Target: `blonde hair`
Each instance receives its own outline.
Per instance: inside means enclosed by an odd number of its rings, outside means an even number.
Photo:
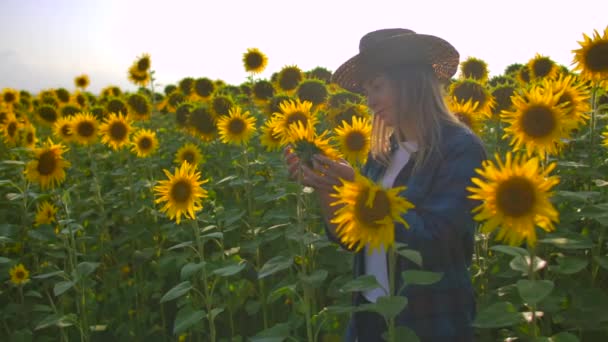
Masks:
[[[405,141],[413,137],[406,137],[405,130],[406,125],[410,125],[409,129],[417,133],[415,139],[418,146],[413,171],[418,171],[430,158],[440,156],[439,148],[441,141],[441,125],[446,124],[463,126],[455,116],[448,110],[444,100],[444,88],[433,72],[432,68],[421,65],[404,65],[388,68],[382,72],[397,90],[398,98],[398,114],[396,120],[395,127],[388,127],[379,117],[374,116],[371,138],[371,156],[386,166],[390,161],[390,149],[391,145],[390,138],[394,134],[397,141]]]

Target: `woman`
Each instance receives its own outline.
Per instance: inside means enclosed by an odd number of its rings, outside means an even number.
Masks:
[[[333,76],[333,81],[349,90],[365,94],[370,108],[374,114],[371,153],[362,171],[365,176],[388,187],[407,186],[407,190],[401,194],[416,206],[403,216],[410,226],[408,230],[401,224],[395,223],[395,239],[420,252],[423,262],[421,267],[400,256],[397,261],[397,274],[410,269],[420,269],[444,274],[439,282],[428,286],[406,285],[400,295],[408,297],[408,305],[397,317],[396,322],[413,330],[422,341],[473,341],[472,323],[475,312],[475,301],[468,268],[471,262],[474,236],[474,223],[471,212],[476,204],[468,199],[466,188],[486,155],[480,140],[447,109],[443,99],[443,82],[448,81],[455,73],[459,64],[459,54],[451,44],[438,37],[419,34],[407,29],[385,29],[369,33],[360,40],[360,53],[342,65]],[[329,238],[340,244],[336,234],[336,225],[330,222],[338,207],[329,205],[336,200],[330,197],[334,186],[341,185],[340,178],[353,181],[355,170],[343,160],[335,161],[320,155],[315,156],[312,169],[304,165],[299,169],[296,156],[287,149],[286,156],[291,177],[302,171],[302,184],[315,188],[320,200]],[[381,335],[386,329],[383,317],[369,311],[353,314],[346,336],[347,341],[382,341]],[[388,288],[386,252],[382,250],[369,253],[366,248],[355,254],[354,277],[366,274],[374,275],[383,288]],[[386,292],[381,288],[354,295],[354,305],[374,302]],[[397,276],[396,289],[401,288],[401,277]]]

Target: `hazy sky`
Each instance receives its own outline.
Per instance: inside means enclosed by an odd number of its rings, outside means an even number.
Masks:
[[[269,57],[267,71],[260,76],[265,77],[287,65],[296,65],[305,71],[321,65],[333,71],[344,61],[358,52],[358,43],[361,36],[372,30],[389,27],[406,27],[421,33],[437,35],[449,41],[459,50],[462,60],[469,56],[485,59],[492,75],[501,74],[510,63],[525,63],[537,53],[551,57],[558,63],[570,66],[573,49],[578,48],[583,33],[591,34],[595,28],[601,32],[608,24],[608,0],[516,0],[504,1],[482,0],[403,0],[399,1],[377,0],[310,0],[306,1],[236,0],[163,1],[143,0],[0,0],[0,89],[10,87],[37,92],[41,89],[59,87],[74,89],[73,78],[84,72],[91,77],[91,91],[96,92],[110,84],[133,89],[126,77],[127,70],[136,57],[145,52],[150,54],[159,87],[177,82],[185,76],[219,78],[233,84],[241,84],[247,77],[242,65],[242,56],[248,47],[257,47]]]

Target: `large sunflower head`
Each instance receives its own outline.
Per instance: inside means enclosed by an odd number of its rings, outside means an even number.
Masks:
[[[133,64],[128,70],[127,74],[129,81],[130,81],[134,84],[141,87],[146,87],[149,83],[151,81],[151,77],[150,72],[142,72],[138,70],[137,64]]]
[[[218,124],[217,124],[220,136],[220,140],[225,143],[228,143],[236,145],[246,145],[256,129],[256,119],[250,115],[248,111],[242,112],[240,107],[234,106],[230,111],[228,116],[223,116],[218,119]]]
[[[575,76],[571,75],[565,76],[561,75],[557,80],[545,80],[542,85],[543,88],[553,92],[554,95],[558,95],[557,106],[563,106],[565,114],[565,123],[570,125],[573,128],[577,128],[584,124],[589,117],[587,113],[591,110],[589,89],[582,82],[578,82]]]
[[[343,206],[337,210],[331,222],[337,224],[337,234],[341,241],[350,248],[354,248],[358,251],[368,244],[370,252],[383,247],[388,249],[394,244],[395,222],[398,222],[409,228],[408,223],[403,219],[403,215],[415,206],[405,198],[399,195],[406,187],[386,189],[367,178],[356,172],[354,181],[342,180],[342,186],[335,186],[336,193],[331,195],[336,201],[330,205],[335,206]]]
[[[335,131],[337,138],[340,152],[344,155],[345,159],[354,165],[360,164],[364,164],[367,158],[371,144],[371,124],[368,119],[353,117],[351,125],[347,121],[343,121],[342,125],[336,128]]]
[[[106,114],[107,113],[119,113],[124,115],[128,115],[129,111],[127,103],[125,101],[118,97],[112,97],[114,98],[109,98],[105,105]]]
[[[88,75],[84,74],[78,76],[74,78],[75,85],[77,88],[84,89],[88,87],[90,83],[90,79],[89,79]]]
[[[73,125],[72,118],[68,117],[60,117],[53,125],[53,135],[61,140],[66,143],[72,141],[74,136],[73,131]]]
[[[23,125],[19,121],[12,112],[5,120],[1,130],[0,130],[3,134],[6,143],[13,145],[17,144],[19,128]]]
[[[274,96],[275,92],[274,86],[271,82],[264,80],[258,80],[254,85],[252,90],[254,101],[259,104],[263,104],[270,100]]]
[[[290,101],[283,101],[279,106],[281,112],[274,114],[277,120],[276,132],[282,140],[288,139],[288,131],[291,125],[296,125],[301,122],[305,127],[309,126],[313,128],[317,121],[316,113],[311,111],[312,103],[307,101],[301,102],[300,100]]]
[[[317,79],[322,81],[329,85],[332,76],[332,72],[327,69],[323,67],[315,67],[315,68],[311,70],[306,73],[307,77],[311,79]]]
[[[217,131],[216,117],[205,105],[201,105],[194,108],[190,113],[188,124],[188,126],[191,132],[205,141],[210,141],[214,138]]]
[[[532,247],[536,242],[536,225],[547,232],[555,230],[554,223],[559,221],[558,211],[554,208],[549,199],[551,195],[550,190],[560,182],[557,176],[548,176],[555,167],[554,163],[542,169],[537,157],[528,160],[519,155],[514,158],[509,151],[503,164],[499,155],[496,155],[496,164],[491,161],[485,161],[480,169],[476,170],[481,178],[472,178],[474,185],[466,188],[471,194],[469,198],[483,202],[474,209],[476,220],[483,221],[482,232],[489,233],[500,227],[496,238],[512,245],[520,245],[524,240]]]
[[[159,181],[154,188],[157,198],[154,203],[164,203],[160,211],[166,213],[171,220],[175,220],[178,225],[180,223],[182,215],[193,220],[196,219],[195,213],[202,209],[202,200],[207,197],[207,191],[200,186],[209,180],[201,180],[201,174],[194,165],[185,162],[172,174],[167,170],[163,170],[168,179]]]
[[[513,105],[511,98],[514,94],[516,90],[516,86],[506,83],[508,84],[501,84],[492,89],[491,93],[494,98],[496,102],[495,106],[492,110],[492,114],[498,115],[504,110],[511,110]]]
[[[1,95],[2,97],[0,103],[4,103],[10,107],[8,108],[11,108],[15,106],[19,101],[19,93],[17,90],[10,88],[4,88],[2,93]]]
[[[175,112],[176,109],[179,105],[187,100],[185,95],[181,93],[182,92],[177,89],[176,89],[165,98],[166,108],[169,112]]]
[[[60,103],[56,96],[55,92],[54,92],[50,90],[42,90],[38,95],[39,102],[42,104],[47,104],[52,105],[56,107],[59,107]]]
[[[129,136],[132,130],[131,121],[121,114],[111,113],[101,125],[99,130],[102,137],[102,143],[103,143],[109,146],[114,150],[118,150],[123,147],[129,145]]]
[[[59,107],[60,116],[65,117],[72,117],[81,112],[82,108],[77,105],[72,103],[68,103]]]
[[[456,98],[460,102],[468,103],[469,99],[473,103],[478,102],[478,111],[486,115],[490,116],[491,110],[495,106],[495,101],[487,88],[477,81],[470,79],[462,79],[456,81],[450,86],[449,95]]]
[[[141,121],[149,120],[152,112],[152,106],[150,102],[147,97],[138,93],[128,95],[126,103],[127,102],[129,117],[134,120]]]
[[[99,124],[96,118],[90,113],[86,112],[82,112],[74,116],[72,120],[72,126],[73,140],[83,145],[88,145],[92,144],[97,141],[98,130],[99,128]]]
[[[9,270],[10,280],[13,284],[17,286],[21,286],[29,282],[29,272],[22,263],[14,266]]]
[[[314,127],[315,126],[305,125],[301,122],[298,122],[290,126],[285,137],[281,141],[281,145],[291,145],[294,151],[301,161],[303,163],[311,167],[312,167],[312,159],[315,154],[319,154],[324,155],[332,159],[336,159],[341,156],[339,152],[331,146],[327,130],[318,135]]]
[[[603,35],[600,35],[597,30],[595,30],[592,38],[584,34],[584,41],[578,43],[582,46],[578,49],[573,51],[575,55],[574,57],[573,64],[577,64],[573,70],[580,71],[581,78],[582,77],[589,80],[600,81],[608,79],[608,25],[604,30]]]
[[[295,66],[286,66],[278,73],[277,78],[277,84],[280,89],[286,92],[291,92],[295,90],[300,82],[303,80],[304,76],[300,68],[294,65]]]
[[[316,107],[323,105],[326,101],[328,97],[328,91],[325,82],[320,80],[314,79],[309,79],[301,82],[298,86],[296,92],[297,97],[302,101],[308,101],[312,103]]]
[[[549,79],[553,79],[557,76],[559,68],[557,64],[553,60],[548,57],[536,54],[536,56],[529,61],[527,65],[530,72],[530,76],[532,80]]]
[[[51,105],[44,104],[37,107],[35,112],[38,123],[39,122],[46,126],[53,126],[55,122],[59,119],[60,115],[55,107]]]
[[[135,65],[137,70],[142,73],[148,72],[151,67],[151,61],[149,53],[145,53],[143,54],[137,58],[134,64]]]
[[[463,61],[460,66],[462,78],[468,78],[473,79],[483,84],[488,80],[488,66],[486,62],[480,59],[474,57],[470,57]]]
[[[272,118],[267,120],[264,125],[261,129],[260,144],[265,147],[267,151],[275,151],[280,149],[283,145],[280,136],[276,132],[276,118]]]
[[[364,98],[358,94],[350,92],[346,90],[340,90],[336,92],[331,94],[328,101],[328,107],[331,109],[340,108],[345,105],[349,103],[354,103],[358,104],[364,102]]]
[[[189,118],[191,112],[194,107],[193,103],[188,102],[184,102],[179,105],[176,109],[175,114],[176,122],[178,126],[183,128],[187,127],[188,122]]]
[[[482,133],[485,115],[484,115],[478,111],[478,103],[474,103],[470,100],[466,102],[461,102],[454,98],[450,98],[447,102],[450,111],[457,117],[460,122],[464,124],[468,127],[474,132],[479,135]]]
[[[26,178],[30,181],[39,183],[41,189],[53,188],[57,185],[61,184],[65,179],[66,174],[65,169],[71,166],[71,163],[63,158],[63,154],[67,149],[61,144],[55,144],[49,139],[40,147],[34,149],[34,159],[28,162],[24,171]]]
[[[67,103],[71,101],[71,95],[67,89],[63,88],[56,88],[58,89],[54,89],[55,94],[58,100],[63,104]]]
[[[528,154],[537,153],[542,156],[546,153],[554,155],[558,153],[561,146],[563,144],[562,139],[567,137],[569,126],[565,120],[565,113],[562,105],[558,106],[557,102],[559,98],[559,94],[555,95],[552,90],[546,90],[540,87],[533,87],[528,91],[514,95],[513,98],[514,111],[502,111],[501,117],[509,126],[504,129],[505,133],[504,138],[511,137],[511,144],[516,151],[525,147]]]
[[[56,221],[56,215],[59,209],[53,204],[48,201],[44,201],[37,205],[37,210],[35,218],[35,226],[46,224],[50,224]]]
[[[159,143],[157,138],[156,133],[148,129],[139,129],[136,133],[135,131],[132,141],[132,146],[131,151],[137,155],[137,157],[144,158],[149,156],[157,150]]]
[[[17,141],[18,145],[29,148],[34,148],[38,139],[37,139],[35,126],[30,123],[26,123],[21,125],[18,131],[17,136]]]
[[[193,84],[194,86],[195,79],[191,77],[185,77],[178,82],[178,87],[181,92],[186,96],[190,95],[193,89]]]
[[[186,143],[181,147],[180,147],[176,153],[175,157],[174,162],[181,166],[185,162],[196,167],[202,162],[204,161],[203,156],[198,146],[192,143]]]
[[[193,88],[193,93],[198,99],[205,100],[210,99],[213,94],[216,88],[214,82],[208,78],[199,78],[194,81]]]
[[[268,62],[266,55],[262,53],[259,49],[255,48],[248,48],[246,53],[243,54],[243,63],[246,71],[253,74],[257,74],[263,72]]]
[[[212,98],[210,105],[213,112],[216,117],[228,115],[230,109],[234,106],[234,102],[231,97],[223,95],[217,95]]]

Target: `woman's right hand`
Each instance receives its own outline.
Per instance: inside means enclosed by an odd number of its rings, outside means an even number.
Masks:
[[[346,174],[345,178],[354,178],[354,171],[348,164],[330,160],[320,155],[313,158],[313,168],[311,168],[304,163],[300,163],[300,159],[289,145],[284,150],[285,159],[288,165],[289,178],[293,180],[300,180],[303,185],[311,187],[319,191],[327,193],[331,193],[335,192],[334,187],[342,184],[339,178],[344,177],[341,175]]]

